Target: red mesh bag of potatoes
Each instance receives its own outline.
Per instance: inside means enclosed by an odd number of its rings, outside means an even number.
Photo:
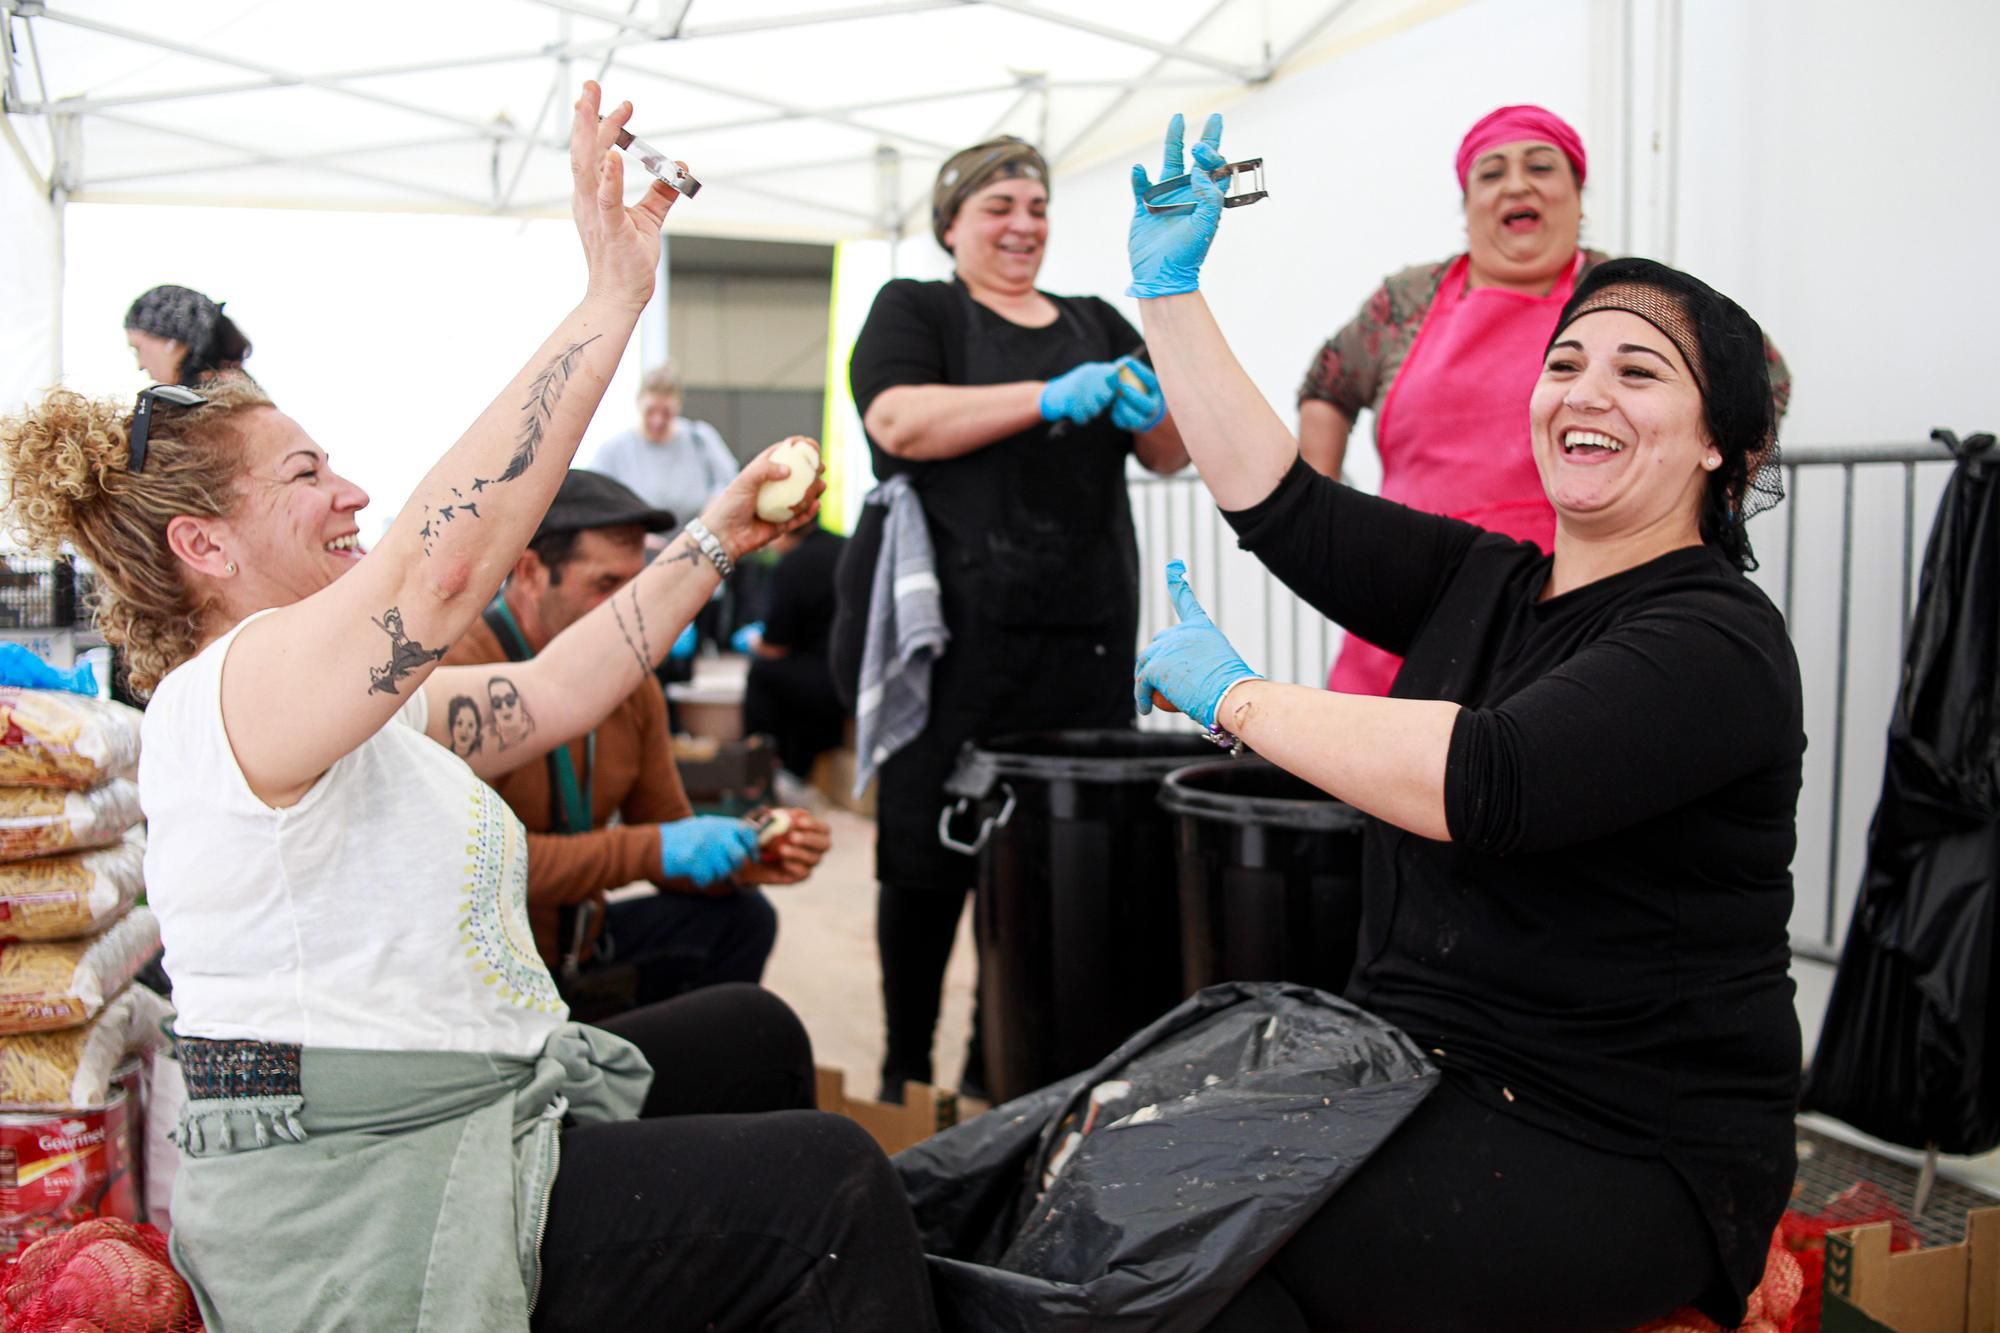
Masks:
[[[0,1329],[7,1333],[196,1333],[204,1328],[192,1292],[169,1261],[166,1240],[156,1228],[110,1219],[95,1219],[34,1243],[0,1265]]]

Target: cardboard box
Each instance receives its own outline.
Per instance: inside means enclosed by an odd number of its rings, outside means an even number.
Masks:
[[[723,742],[708,738],[677,736],[674,740],[674,758],[685,790],[698,812],[735,814],[770,800],[777,764],[777,754],[764,736],[752,736],[743,740]]]
[[[928,1084],[906,1083],[904,1104],[899,1106],[850,1097],[845,1093],[843,1070],[816,1066],[816,1090],[818,1109],[844,1115],[860,1123],[887,1153],[894,1154],[958,1122],[957,1096],[949,1091],[941,1091]]]
[[[852,746],[844,746],[821,753],[816,761],[811,774],[811,783],[835,806],[872,819],[876,813],[876,793],[879,782],[872,779],[859,798],[854,797],[853,788],[857,758]]]
[[[1827,1234],[1822,1325],[1823,1333],[1996,1333],[2000,1328],[2000,1207],[1977,1210],[1967,1217],[1967,1241],[1958,1245],[1890,1253],[1891,1227],[1885,1222]]]
[[[743,715],[743,682],[711,679],[667,685],[665,693],[673,708],[676,725],[688,734],[721,742],[737,742],[744,738]]]

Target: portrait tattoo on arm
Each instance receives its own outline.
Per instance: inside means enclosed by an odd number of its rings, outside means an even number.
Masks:
[[[397,684],[412,672],[442,658],[448,648],[427,649],[408,636],[398,607],[390,607],[380,619],[370,619],[391,637],[391,654],[386,666],[369,669],[370,683],[369,692],[399,695]]]
[[[497,748],[504,750],[524,741],[535,731],[535,723],[525,704],[515,683],[508,677],[492,676],[487,683],[487,694]]]
[[[483,744],[483,722],[477,702],[471,696],[461,695],[450,699],[447,712],[449,744],[450,749],[461,758],[468,759],[480,752]]]

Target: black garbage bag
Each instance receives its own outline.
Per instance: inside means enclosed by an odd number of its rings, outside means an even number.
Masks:
[[[929,1259],[943,1328],[960,1333],[1170,1333],[1204,1327],[1256,1270],[1393,1132],[1436,1084],[1436,1071],[1403,1032],[1334,996],[1290,983],[1226,983],[1203,990],[1137,1034],[1090,1071],[1026,1095],[901,1153],[893,1160],[909,1194]]]
[[[1883,1139],[1912,1147],[1975,1155],[2000,1145],[2000,1029],[1989,1021],[1996,946],[1996,895],[2000,895],[2000,458],[1990,455],[1990,434],[1960,442],[1939,431],[1962,459],[1940,502],[1924,561],[1920,595],[1890,730],[1882,793],[1869,834],[1867,865],[1801,1103]]]

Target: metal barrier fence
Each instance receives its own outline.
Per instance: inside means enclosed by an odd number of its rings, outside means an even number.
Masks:
[[[1874,446],[1787,448],[1783,456],[1788,502],[1749,529],[1763,564],[1753,577],[1783,612],[1800,659],[1809,744],[1800,806],[1793,933],[1795,954],[1824,963],[1836,962],[1859,878],[1917,584],[1922,545],[1954,458],[1942,444],[1928,442]],[[1173,619],[1160,572],[1168,558],[1183,556],[1207,610],[1254,666],[1273,679],[1322,686],[1341,633],[1242,552],[1198,479],[1190,475],[1134,478],[1130,488],[1141,561],[1141,643]],[[1184,719],[1155,717],[1149,727],[1186,726]]]

